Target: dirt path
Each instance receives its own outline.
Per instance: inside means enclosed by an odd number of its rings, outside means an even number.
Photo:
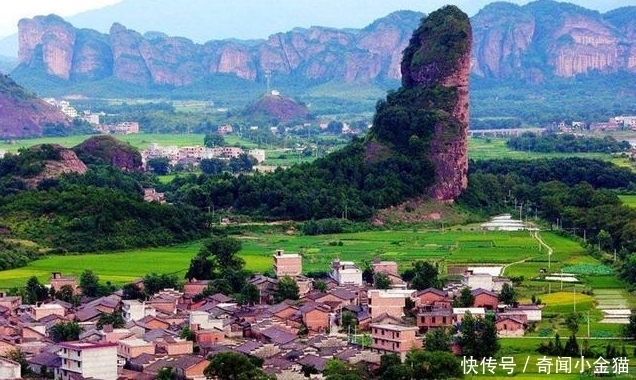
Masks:
[[[544,242],[543,241],[540,237],[537,230],[530,234],[538,241],[540,245],[546,248],[548,253],[548,256],[551,256],[553,252],[553,249]],[[505,273],[505,271],[509,266],[522,263],[532,258],[533,257],[528,257],[521,260],[515,262],[509,263],[503,266],[500,272],[500,274],[502,277]]]

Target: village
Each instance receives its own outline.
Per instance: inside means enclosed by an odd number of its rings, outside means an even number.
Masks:
[[[57,379],[91,378],[110,379],[154,379],[160,370],[167,367],[174,368],[179,379],[205,379],[204,370],[209,363],[207,356],[229,351],[262,358],[264,371],[279,378],[304,379],[303,369],[312,368],[321,373],[330,358],[352,363],[363,363],[370,368],[379,367],[381,354],[394,353],[403,359],[410,350],[423,347],[424,334],[434,329],[456,327],[468,312],[476,319],[493,313],[499,337],[523,336],[528,325],[542,320],[541,304],[503,304],[500,300],[501,289],[512,286],[511,280],[497,275],[495,267],[466,267],[459,282],[447,284],[443,289],[429,288],[418,291],[409,288],[398,274],[398,266],[395,262],[376,259],[371,263],[374,274],[381,273],[391,281],[389,287],[380,289],[363,281],[363,272],[354,262],[334,260],[328,270],[329,276],[318,280],[302,276],[302,255],[276,250],[272,256],[273,278],[256,273],[247,280],[258,288],[259,301],[253,305],[240,305],[233,299],[221,293],[200,297],[211,281],[189,279],[181,289],[164,289],[144,300],[123,300],[121,290],[104,297],[94,298],[82,297],[78,307],[58,299],[32,305],[23,304],[20,296],[0,296],[0,354],[16,349],[25,353],[29,367],[36,374],[52,374]],[[83,329],[77,341],[55,343],[51,338],[51,328],[61,322],[76,321]],[[299,299],[274,303],[274,294],[280,279],[293,279],[298,286]],[[57,289],[71,287],[79,297],[82,292],[76,277],[53,272],[47,287]],[[125,327],[115,328],[111,325],[96,326],[101,315],[121,313],[125,321]],[[0,367],[20,378],[20,364],[0,357]],[[466,307],[453,307],[462,292],[469,293],[473,304]],[[343,317],[356,321],[344,328]],[[454,353],[459,353],[459,347],[453,346]],[[143,279],[136,284],[143,289]],[[183,330],[192,333],[184,338]]]

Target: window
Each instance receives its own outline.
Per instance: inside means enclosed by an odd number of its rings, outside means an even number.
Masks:
[[[432,318],[432,323],[436,323],[436,318],[434,315]]]
[[[447,323],[446,318],[446,316],[443,316],[442,319],[442,323],[445,324]]]
[[[421,318],[421,322],[422,324],[425,323],[425,317],[423,316],[419,317]]]
[[[396,332],[396,337],[399,338],[400,336],[400,332]]]

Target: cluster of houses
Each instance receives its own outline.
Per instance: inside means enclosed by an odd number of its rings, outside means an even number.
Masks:
[[[210,148],[199,146],[187,146],[183,147],[171,146],[164,147],[152,142],[149,147],[141,152],[142,162],[146,165],[147,161],[153,158],[167,158],[171,165],[183,164],[184,165],[197,165],[203,159],[210,159],[214,158],[225,159],[237,158],[243,154],[247,154],[253,157],[261,164],[265,159],[265,149],[257,149],[245,150],[239,147],[233,147],[227,146]]]
[[[302,369],[310,366],[322,372],[328,360],[335,358],[350,363],[363,363],[371,368],[379,365],[381,355],[394,352],[403,358],[410,349],[423,347],[424,334],[431,329],[457,326],[469,310],[475,317],[495,312],[497,329],[501,336],[520,336],[529,322],[541,320],[541,309],[535,305],[499,305],[497,291],[509,280],[485,273],[465,271],[461,282],[443,289],[411,290],[399,276],[396,262],[376,260],[371,264],[375,273],[384,272],[391,281],[390,289],[377,289],[363,282],[361,270],[352,262],[334,260],[320,290],[314,288],[314,279],[302,276],[302,255],[277,250],[273,255],[274,278],[255,274],[247,280],[259,289],[260,301],[252,306],[240,305],[227,295],[216,294],[200,299],[200,295],[210,282],[192,279],[184,284],[183,290],[165,289],[144,300],[123,300],[121,291],[95,299],[83,299],[79,307],[57,300],[35,305],[25,305],[19,296],[0,296],[0,357],[10,350],[18,349],[25,353],[31,370],[37,373],[52,373],[56,379],[153,379],[162,368],[173,367],[179,379],[203,379],[208,355],[226,351],[248,354],[263,359],[263,370],[279,378],[304,379]],[[78,341],[55,343],[50,339],[50,330],[56,323],[76,320],[84,329]],[[299,286],[300,299],[273,303],[278,280],[284,277],[294,278]],[[96,323],[102,313],[112,313],[120,311],[127,324],[117,329],[107,324],[98,330]],[[453,299],[462,287],[470,287],[475,300],[471,308],[453,308]],[[76,278],[56,272],[51,276],[49,285],[57,290],[68,284],[81,295]],[[0,358],[0,368],[6,378],[19,378],[20,364]],[[357,323],[352,331],[342,331],[342,316],[349,312]],[[352,341],[347,333],[364,333],[368,338]],[[417,317],[405,318],[406,305],[415,305],[411,312]],[[185,327],[191,331],[194,340],[182,338]]]
[[[140,131],[138,122],[128,121],[112,124],[104,124],[100,123],[100,116],[106,115],[102,112],[96,113],[87,110],[80,112],[66,100],[61,100],[59,101],[54,98],[44,98],[43,100],[56,107],[70,119],[79,119],[87,122],[92,125],[95,132],[103,134],[136,134]]]
[[[636,116],[617,116],[609,118],[607,122],[593,122],[588,125],[582,121],[573,121],[570,126],[564,122],[560,122],[557,126],[558,129],[563,132],[571,132],[576,130],[587,129],[591,131],[605,131],[628,130],[636,130]]]

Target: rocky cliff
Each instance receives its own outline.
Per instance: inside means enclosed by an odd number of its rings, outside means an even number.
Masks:
[[[264,82],[266,78],[312,84],[339,81],[351,83],[400,78],[400,60],[411,33],[419,24],[422,14],[408,11],[399,11],[378,20],[363,29],[333,29],[321,27],[301,28],[275,34],[265,40],[251,41],[223,40],[197,44],[185,38],[168,36],[158,33],[142,35],[115,22],[107,35],[85,29],[78,29],[53,14],[19,21],[19,54],[20,68],[31,73],[44,73],[73,82],[114,77],[119,80],[144,86],[154,85],[189,86],[209,75],[227,74],[250,81]],[[494,79],[519,78],[539,81],[554,75],[564,77],[595,71],[606,73],[621,71],[636,72],[636,7],[625,7],[603,14],[570,4],[546,0],[538,0],[523,6],[498,1],[487,6],[472,18],[474,37],[471,66],[472,74]]]
[[[612,73],[620,71],[636,72],[636,21],[636,7],[627,7],[603,14],[567,3],[560,3],[549,0],[539,0],[523,6],[506,3],[494,3],[487,6],[471,20],[474,31],[474,48],[472,62],[472,72],[478,76],[500,78],[524,78],[534,81],[541,81],[547,76],[570,77],[591,72]]]
[[[371,151],[380,152],[389,149],[420,163],[422,176],[432,176],[434,180],[428,190],[430,197],[442,201],[451,201],[458,197],[467,185],[468,158],[467,153],[467,135],[469,116],[468,84],[472,38],[471,26],[467,15],[454,6],[447,6],[430,14],[415,31],[404,53],[401,65],[402,87],[388,95],[386,101],[379,102],[371,131],[369,135],[373,143],[367,145],[367,158],[372,157]]]
[[[287,77],[313,82],[324,82],[335,80],[348,82],[369,81],[379,78],[399,79],[399,60],[412,30],[416,27],[422,15],[416,12],[400,11],[383,18],[360,30],[339,30],[321,27],[299,28],[270,36],[267,40],[254,42],[227,40],[197,44],[185,38],[168,36],[158,33],[143,35],[115,22],[106,36],[93,30],[77,29],[54,14],[19,21],[19,60],[21,68],[41,72],[70,81],[92,80],[111,77],[127,82],[146,86],[154,84],[174,86],[187,86],[208,75],[229,74],[250,81],[260,81],[267,77]]]
[[[26,91],[9,77],[4,75],[0,75],[0,138],[7,139],[18,138],[28,136],[41,136],[44,128],[51,124],[57,127],[70,128],[70,122],[64,114],[54,106],[47,103]]]

